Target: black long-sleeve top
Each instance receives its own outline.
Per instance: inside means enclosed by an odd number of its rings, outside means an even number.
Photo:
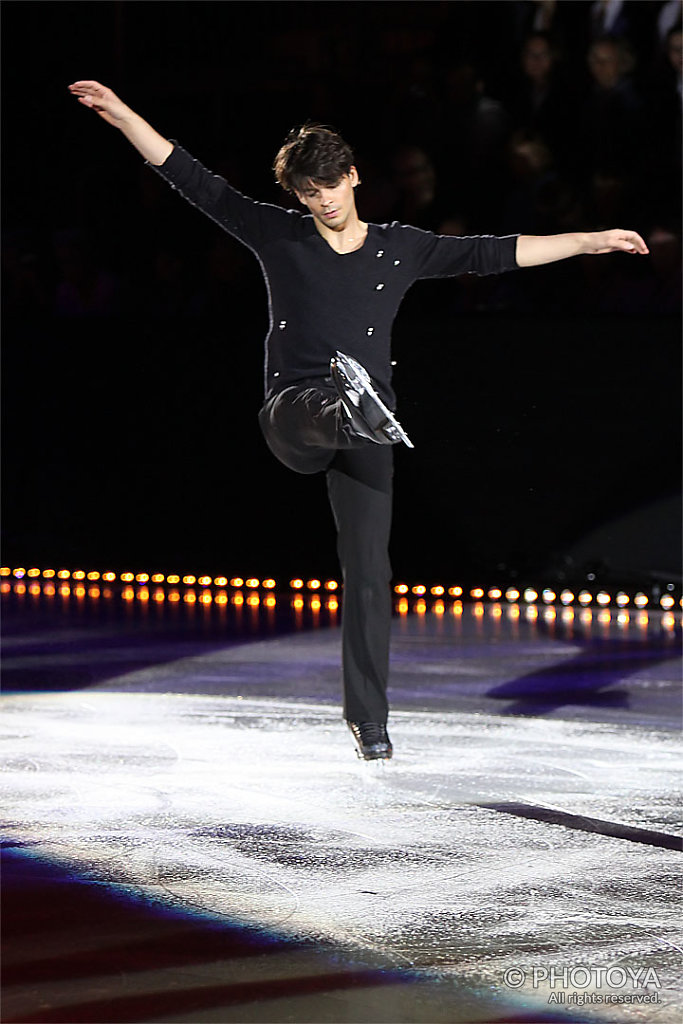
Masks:
[[[367,238],[360,249],[339,255],[318,232],[312,216],[252,200],[232,188],[222,177],[213,174],[177,144],[162,166],[150,165],[189,201],[253,251],[259,261],[267,286],[270,320],[266,341],[265,388],[267,396],[299,380],[328,377],[330,358],[339,350],[357,359],[370,373],[385,401],[393,408],[396,401],[391,386],[391,329],[401,301],[409,287],[418,279],[454,276],[466,273],[493,274],[516,268],[516,236],[441,236],[396,222],[382,225],[369,224]]]

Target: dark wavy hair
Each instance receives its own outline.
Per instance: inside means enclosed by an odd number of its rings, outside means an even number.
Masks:
[[[353,153],[349,145],[332,129],[316,123],[308,123],[299,128],[292,129],[277,154],[273,167],[277,181],[288,192],[302,192],[309,183],[330,186],[336,185],[344,175],[349,173],[354,163]]]

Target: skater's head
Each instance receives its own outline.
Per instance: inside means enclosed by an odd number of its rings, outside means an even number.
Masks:
[[[310,123],[290,132],[275,158],[274,169],[277,181],[288,192],[299,195],[310,185],[330,187],[337,185],[344,176],[349,176],[354,168],[354,156],[350,147],[335,131],[318,124]]]
[[[319,124],[307,124],[300,128],[292,130],[277,154],[274,164],[274,169],[277,180],[284,189],[296,195],[300,202],[306,206],[320,224],[339,231],[355,213],[354,189],[359,180],[351,148],[336,132]]]

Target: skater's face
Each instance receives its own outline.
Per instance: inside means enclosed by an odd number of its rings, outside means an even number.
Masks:
[[[333,186],[318,184],[311,181],[301,192],[297,191],[297,197],[319,223],[332,230],[342,230],[348,222],[350,217],[356,213],[354,189],[359,180],[357,171],[355,167],[351,167],[349,173],[345,175]]]

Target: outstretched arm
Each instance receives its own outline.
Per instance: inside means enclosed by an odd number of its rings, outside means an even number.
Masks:
[[[163,164],[173,150],[173,144],[162,136],[130,108],[118,98],[112,90],[95,81],[86,80],[76,82],[68,87],[72,95],[76,96],[80,103],[94,110],[108,123],[118,128],[149,163],[159,166]]]
[[[649,250],[640,235],[633,231],[618,229],[596,232],[584,232],[542,236],[520,235],[517,240],[516,259],[519,267],[529,267],[549,263],[582,254],[597,254],[621,251],[633,254],[648,254]]]

